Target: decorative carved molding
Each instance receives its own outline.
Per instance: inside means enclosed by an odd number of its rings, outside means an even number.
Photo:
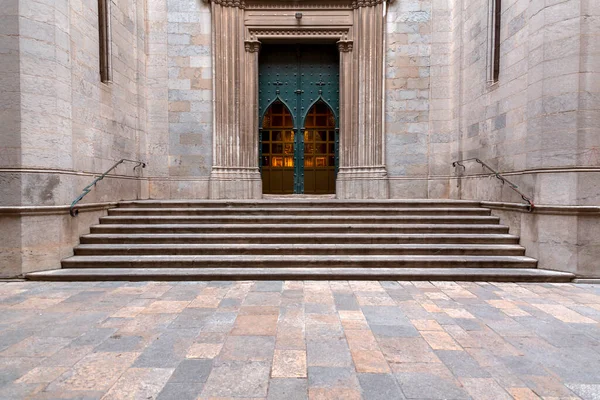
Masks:
[[[357,9],[363,7],[370,7],[375,6],[384,2],[386,0],[354,0],[352,4],[352,8]]]
[[[245,50],[248,52],[254,53],[255,52],[259,52],[261,44],[261,42],[256,40],[247,40],[244,42],[245,48]]]
[[[218,4],[225,7],[236,7],[241,9],[245,9],[246,5],[244,0],[203,0],[207,3],[213,3]]]
[[[341,41],[346,41],[348,35],[349,29],[318,29],[288,28],[287,27],[282,29],[274,28],[250,28],[248,32],[252,40],[254,40],[258,37],[270,37],[293,36],[304,36],[325,37],[340,38]]]
[[[351,52],[353,48],[353,41],[345,40],[341,40],[337,42],[338,50],[341,52]]]
[[[205,3],[214,3],[226,7],[235,7],[243,9],[263,10],[270,9],[298,9],[299,7],[296,2],[258,2],[250,4],[247,4],[245,0],[204,0]],[[357,9],[363,7],[371,7],[382,3],[385,1],[391,3],[395,0],[355,0],[350,3],[335,3],[331,2],[319,3],[315,2],[307,4],[302,4],[301,9]]]
[[[351,1],[337,3],[331,2],[325,2],[303,3],[300,8],[298,4],[299,3],[290,1],[288,2],[264,2],[246,3],[246,9],[256,10],[275,9],[291,9],[295,10],[299,8],[306,10],[307,9],[344,9],[348,10],[353,8]]]

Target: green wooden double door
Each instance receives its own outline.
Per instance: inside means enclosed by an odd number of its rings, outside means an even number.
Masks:
[[[290,194],[294,193],[321,194],[335,193],[335,181],[338,165],[339,141],[339,56],[335,45],[319,44],[315,45],[296,44],[264,45],[259,56],[259,113],[260,137],[259,154],[264,194]]]

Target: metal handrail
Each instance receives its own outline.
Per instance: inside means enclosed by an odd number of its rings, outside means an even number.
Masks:
[[[491,176],[493,176],[502,182],[502,184],[507,183],[511,189],[518,193],[525,202],[528,203],[530,212],[533,211],[534,207],[533,199],[527,196],[522,192],[518,188],[518,186],[506,178],[501,174],[484,162],[477,158],[469,158],[471,159],[466,159],[455,161],[452,164],[453,168],[459,166],[466,170],[466,167],[462,163],[470,161],[474,161],[480,164],[485,168],[492,172]]]
[[[79,210],[74,208],[78,202],[82,200],[92,189],[96,185],[98,181],[102,180],[106,176],[119,165],[125,162],[129,162],[137,164],[133,168],[134,170],[139,167],[146,168],[146,163],[141,161],[135,160],[126,159],[122,159],[114,164],[114,165],[101,175],[94,179],[92,183],[85,187],[82,192],[70,205],[69,212],[72,217],[78,216]]]

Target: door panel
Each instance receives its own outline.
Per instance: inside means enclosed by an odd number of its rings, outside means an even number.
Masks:
[[[264,193],[335,193],[335,178],[338,162],[338,151],[339,71],[339,55],[334,45],[265,45],[261,50],[259,61],[259,111],[262,119],[260,151]],[[293,135],[293,141],[286,140],[279,135]],[[277,134],[273,128],[284,129]],[[287,114],[281,110],[287,110]]]

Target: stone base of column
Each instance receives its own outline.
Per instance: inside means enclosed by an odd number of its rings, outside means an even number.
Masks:
[[[339,199],[389,199],[389,183],[385,167],[380,166],[374,167],[346,168],[340,168],[337,176],[336,185],[336,197]]]
[[[218,167],[213,167],[210,177],[209,188],[209,199],[262,199],[262,181],[258,168],[240,168]]]

